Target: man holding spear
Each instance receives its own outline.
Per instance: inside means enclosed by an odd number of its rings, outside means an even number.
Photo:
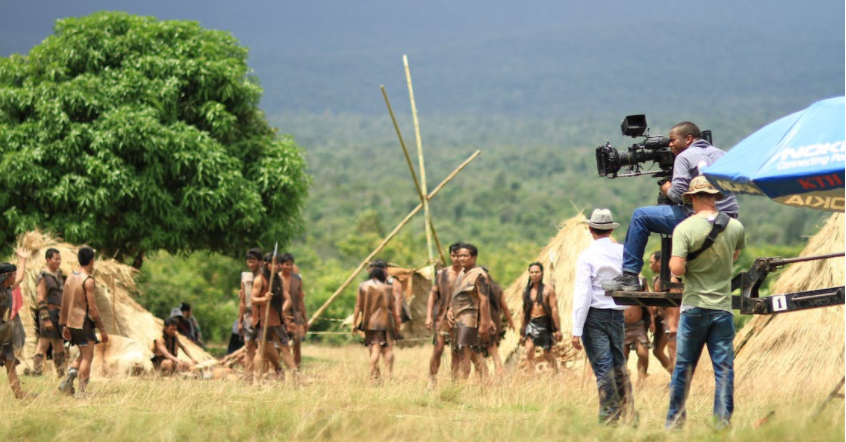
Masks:
[[[262,337],[258,345],[260,359],[259,370],[263,373],[265,361],[269,361],[278,375],[283,373],[279,360],[280,354],[287,368],[294,373],[298,372],[291,353],[286,349],[281,352],[276,351],[274,344],[284,347],[289,347],[289,340],[285,326],[285,320],[281,313],[285,304],[290,302],[284,292],[278,275],[279,271],[277,267],[277,247],[272,254],[267,254],[263,257],[265,263],[259,278],[254,280],[251,300],[256,313],[253,317],[253,324],[257,334]]]

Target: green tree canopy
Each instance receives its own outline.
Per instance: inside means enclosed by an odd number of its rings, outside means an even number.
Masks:
[[[229,254],[257,243],[287,242],[303,228],[300,213],[309,185],[303,152],[290,137],[278,135],[258,107],[262,91],[246,64],[247,51],[230,33],[203,29],[194,21],[164,21],[121,13],[103,12],[84,17],[59,20],[52,35],[25,55],[0,58],[0,208],[0,235],[6,244],[17,234],[37,227],[52,230],[72,242],[91,244],[112,256],[135,256],[137,266],[145,251],[161,249],[174,253],[203,249]]]

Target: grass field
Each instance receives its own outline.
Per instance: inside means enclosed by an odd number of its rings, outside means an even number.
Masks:
[[[713,380],[699,379],[690,396],[687,428],[671,432],[662,430],[667,404],[669,375],[651,366],[650,375],[634,392],[640,418],[637,427],[603,427],[596,425],[597,395],[593,377],[585,378],[581,369],[527,376],[512,370],[483,387],[474,379],[465,384],[452,384],[444,375],[437,390],[427,391],[426,369],[431,347],[399,349],[393,377],[377,385],[369,381],[365,348],[358,346],[337,348],[305,347],[304,383],[299,387],[277,382],[251,386],[239,382],[165,378],[91,379],[89,399],[61,397],[55,389],[58,382],[51,378],[23,378],[25,389],[41,394],[36,400],[14,401],[4,376],[0,376],[0,440],[111,440],[176,441],[199,440],[305,440],[504,441],[508,440],[669,441],[731,440],[742,441],[844,441],[844,400],[835,398],[820,414],[815,413],[827,394],[792,391],[789,378],[738,390],[732,429],[718,433],[708,425],[713,399]],[[758,429],[753,424],[771,412],[775,413]]]

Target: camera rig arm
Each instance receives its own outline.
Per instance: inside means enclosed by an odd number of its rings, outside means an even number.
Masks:
[[[732,308],[740,310],[741,314],[774,314],[844,304],[844,286],[834,287],[794,293],[773,295],[768,297],[759,297],[759,288],[769,274],[788,264],[839,257],[843,257],[846,253],[841,252],[824,255],[793,258],[769,257],[757,258],[747,272],[742,272],[732,279],[731,290],[741,289],[741,295],[732,297]]]

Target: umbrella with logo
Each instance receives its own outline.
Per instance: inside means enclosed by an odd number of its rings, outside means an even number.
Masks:
[[[709,167],[703,169],[704,174],[719,190],[745,194],[764,195],[782,204],[836,212],[844,212],[844,170],[846,166],[846,97],[835,97],[814,103],[806,109],[784,117],[760,129],[736,145],[721,158]]]

